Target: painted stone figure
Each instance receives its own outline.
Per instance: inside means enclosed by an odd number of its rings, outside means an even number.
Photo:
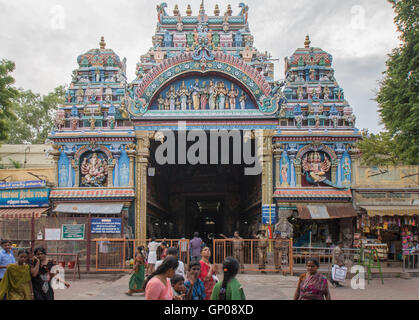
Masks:
[[[80,89],[77,89],[76,94],[76,103],[80,104],[81,103],[83,102],[84,94],[84,92],[82,88],[78,88]]]
[[[175,110],[175,104],[177,95],[175,89],[173,85],[172,84],[166,96],[169,100],[170,106],[170,110]]]
[[[225,104],[226,100],[227,91],[224,86],[224,82],[218,82],[217,87],[217,99],[218,109],[222,110],[223,109],[225,108]]]
[[[205,110],[206,108],[207,103],[208,99],[208,88],[206,88],[206,82],[204,81],[202,85],[201,90],[200,100],[201,110]]]
[[[170,103],[169,98],[166,98],[164,102],[164,110],[170,110]]]
[[[302,100],[304,99],[303,95],[304,91],[303,93],[303,89],[300,85],[300,87],[298,87],[297,92],[297,96],[298,100]]]
[[[287,159],[284,157],[282,157],[281,164],[281,180],[282,178],[281,186],[289,187],[288,180],[288,171],[289,165]]]
[[[236,109],[236,99],[239,94],[239,92],[238,90],[234,90],[234,85],[232,82],[231,87],[228,93],[228,97],[230,106],[230,109]]]
[[[192,94],[193,106],[194,110],[198,110],[200,105],[200,92],[201,90],[199,86],[199,81],[200,80],[196,79],[194,84],[191,89],[192,89]]]
[[[94,186],[98,187],[106,185],[105,184],[108,173],[108,169],[107,165],[106,160],[99,159],[97,153],[93,153],[89,160],[86,156],[83,161],[81,165],[82,180],[82,184],[88,186]]]
[[[120,169],[120,186],[128,186],[129,184],[129,169],[126,163],[124,161]]]
[[[64,163],[63,163],[59,171],[59,186],[61,187],[65,187],[67,186],[68,178],[68,171]]]
[[[214,109],[216,108],[216,98],[217,94],[215,85],[214,84],[213,80],[209,80],[208,92],[209,98],[208,96],[209,109],[213,110]]]
[[[161,94],[160,93],[158,100],[157,98],[158,106],[158,110],[163,110],[164,108],[164,100]]]
[[[346,156],[343,165],[342,163],[343,177],[343,182],[345,183],[349,183],[350,181],[351,170],[351,166],[349,162],[349,158],[347,157]]]
[[[324,96],[324,100],[329,100],[329,97],[330,91],[329,87],[325,86],[327,87],[324,87],[323,92]]]
[[[308,154],[303,158],[302,163],[303,170],[305,171],[309,178],[308,181],[314,183],[322,182],[326,180],[326,173],[330,170],[331,162],[325,157],[323,161],[321,161],[321,155],[317,152],[312,152]]]
[[[189,92],[184,82],[185,81],[183,81],[181,86],[177,94],[180,98],[180,106],[181,110],[186,110],[187,108],[187,101],[189,94]]]
[[[242,93],[240,97],[239,98],[240,107],[243,111],[245,108],[245,102],[247,98],[246,94],[245,94],[243,90]]]

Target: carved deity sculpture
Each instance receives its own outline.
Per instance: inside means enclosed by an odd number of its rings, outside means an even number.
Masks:
[[[329,87],[325,86],[327,87],[324,87],[323,92],[324,96],[324,100],[328,100],[329,98],[330,91]]]
[[[309,177],[316,183],[326,180],[325,174],[330,170],[331,164],[329,160],[325,157],[323,161],[321,161],[320,153],[316,152],[312,152],[308,154],[303,158],[302,163],[303,170],[308,173]]]
[[[65,111],[63,109],[59,109],[56,113],[55,120],[55,125],[58,130],[62,130],[65,124]]]
[[[180,98],[180,104],[181,110],[186,110],[187,108],[187,101],[188,97],[190,94],[184,82],[185,81],[183,81],[181,86],[177,94]]]
[[[170,110],[170,102],[169,98],[166,98],[164,101],[164,110]]]
[[[239,92],[238,90],[234,90],[234,84],[231,84],[231,87],[228,93],[228,97],[231,110],[232,109],[236,109],[236,99],[239,94]]]
[[[298,100],[303,100],[304,96],[303,98],[303,93],[304,93],[303,89],[300,85],[300,87],[298,87],[297,92],[297,96]]]
[[[223,109],[225,108],[225,104],[226,96],[228,92],[225,88],[224,86],[224,82],[218,82],[217,85],[217,97],[218,109],[222,110]]]
[[[168,98],[170,103],[170,110],[175,110],[175,104],[177,95],[175,89],[173,85],[171,85],[169,90],[166,95],[166,98]]]
[[[199,81],[200,80],[196,79],[194,84],[191,89],[192,90],[192,94],[193,106],[194,110],[198,110],[200,105],[200,92],[201,90],[199,86]]]
[[[204,81],[201,87],[200,104],[201,110],[205,110],[206,108],[207,103],[209,95],[208,94],[208,88],[206,86],[206,82]]]
[[[84,158],[84,159],[81,165],[81,170],[82,176],[81,180],[83,185],[101,187],[99,186],[104,186],[108,173],[108,169],[107,165],[106,160],[102,160],[98,158],[97,153],[93,153],[90,159]]]
[[[164,100],[161,94],[160,94],[158,99],[157,100],[158,106],[158,110],[163,110],[164,108]]]
[[[77,89],[76,94],[76,103],[80,104],[81,103],[83,102],[84,94],[84,92],[82,88],[78,88],[80,89]]]
[[[350,182],[351,166],[349,162],[349,158],[347,157],[346,156],[343,165],[342,163],[343,177],[343,182],[346,183]]]
[[[288,169],[289,167],[288,162],[284,156],[281,161],[281,180],[282,178],[281,186],[285,186],[287,187],[289,186],[288,181]]]
[[[212,110],[216,108],[216,98],[217,96],[216,87],[212,79],[209,81],[208,92],[208,98],[209,108]]]
[[[243,111],[245,108],[245,102],[247,98],[246,94],[245,94],[243,90],[242,93],[240,97],[239,98],[240,107]]]

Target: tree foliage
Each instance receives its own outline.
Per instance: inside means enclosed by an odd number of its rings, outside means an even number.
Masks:
[[[374,166],[389,165],[396,165],[401,162],[401,161],[395,151],[394,141],[391,134],[387,132],[381,132],[378,134],[363,135],[363,139],[358,142],[358,147],[362,155],[362,160],[365,164]]]
[[[10,126],[10,120],[15,119],[13,111],[13,99],[18,96],[18,91],[12,86],[15,81],[13,77],[8,73],[12,73],[15,68],[15,64],[11,61],[2,59],[0,62],[0,141],[3,141],[7,139]]]
[[[7,142],[11,144],[21,144],[25,143],[36,144],[41,144],[45,142],[49,133],[53,129],[54,121],[54,115],[58,105],[64,103],[65,99],[65,90],[64,86],[59,86],[52,92],[44,96],[42,96],[29,90],[25,91],[19,88],[19,95],[13,102],[13,110],[17,117],[15,120],[12,120],[11,125],[13,129],[10,133]]]
[[[384,73],[384,78],[381,82],[376,101],[378,102],[380,117],[387,131],[379,135],[370,135],[371,142],[362,142],[366,156],[369,159],[372,150],[376,149],[377,145],[381,145],[388,153],[388,158],[383,160],[393,159],[405,164],[419,164],[419,76],[418,72],[419,66],[419,30],[418,26],[419,16],[419,2],[415,0],[389,0],[396,14],[394,21],[400,34],[401,46],[393,50],[386,63],[387,69]],[[367,146],[371,146],[371,150],[366,150]],[[386,147],[384,143],[389,143]]]

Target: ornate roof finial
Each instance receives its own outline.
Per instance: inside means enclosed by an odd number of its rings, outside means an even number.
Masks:
[[[205,13],[204,4],[204,0],[202,0],[200,7],[200,11],[199,12],[200,14],[204,14]]]
[[[229,3],[227,9],[227,13],[230,17],[232,14],[232,9],[230,4]]]
[[[106,45],[106,43],[104,39],[104,36],[102,36],[99,44],[100,45],[100,49],[105,49]]]
[[[188,4],[186,12],[187,16],[191,16],[192,12],[190,4]]]
[[[173,11],[174,16],[178,16],[179,14],[179,12],[178,5],[176,4]]]
[[[309,48],[310,46],[311,40],[310,42],[309,35],[306,35],[305,42],[304,41],[305,48]]]
[[[220,11],[218,5],[218,4],[215,5],[214,14],[215,16],[219,16]]]

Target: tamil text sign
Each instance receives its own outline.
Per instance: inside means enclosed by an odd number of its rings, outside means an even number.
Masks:
[[[85,229],[85,225],[83,224],[63,224],[62,227],[62,233],[61,231],[62,236],[62,240],[84,240]]]
[[[121,233],[122,219],[120,218],[92,218],[91,221],[91,233],[102,234],[117,234]]]

